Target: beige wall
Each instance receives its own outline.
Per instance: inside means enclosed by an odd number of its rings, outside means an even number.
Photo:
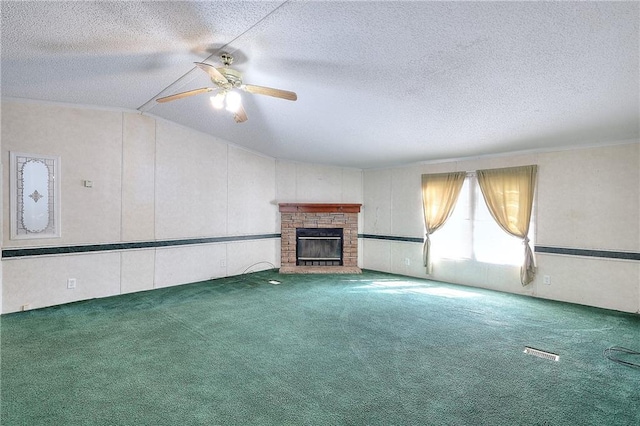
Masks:
[[[604,147],[408,166],[381,170],[361,170],[296,163],[269,158],[175,124],[129,112],[98,110],[40,103],[9,101],[2,103],[2,248],[60,246],[280,233],[278,202],[330,202],[363,203],[358,232],[368,234],[423,237],[419,184],[421,173],[538,164],[536,245],[640,252],[640,146],[637,142]],[[279,266],[279,238],[147,249],[3,259],[1,300],[3,313],[73,301],[176,285]],[[640,312],[640,262],[536,253],[539,277],[528,287],[520,286],[518,268],[458,260],[442,261],[434,265],[435,279],[510,292],[632,312]],[[11,240],[9,230],[9,151],[60,156],[62,168],[62,237],[55,239]],[[359,240],[359,267],[426,278],[421,262],[421,244],[371,239]],[[77,278],[76,290],[66,290],[67,278]],[[81,186],[84,179],[94,181],[93,189]],[[542,284],[542,275],[550,275],[551,285]]]
[[[479,169],[535,164],[539,166],[537,191],[536,232],[535,245],[580,249],[640,252],[640,145],[636,142],[603,147],[523,155],[502,156],[471,160],[415,165],[405,167],[364,171],[364,234],[422,237],[424,232],[421,208],[420,174],[449,171],[473,171]],[[519,268],[487,264],[465,260],[442,260],[434,265],[433,279],[498,290],[631,312],[640,312],[640,261],[631,261],[536,253],[538,272],[536,281],[523,288],[519,281]],[[422,246],[418,243],[365,239],[363,267],[418,277],[427,277],[421,262]],[[543,275],[550,275],[551,285],[542,284]]]
[[[175,124],[134,113],[83,108],[32,102],[7,101],[2,103],[3,248],[16,248],[158,241],[179,239],[276,234],[280,232],[277,201],[329,202],[343,199],[347,202],[362,202],[362,171],[307,165],[275,160]],[[104,252],[11,258],[2,260],[2,313],[14,312],[26,305],[30,309],[75,301],[176,285],[280,266],[279,238],[263,239]],[[9,151],[61,157],[61,238],[11,241],[9,230]],[[66,288],[68,278],[77,278],[77,288],[71,291]],[[93,188],[83,187],[82,180],[93,180]]]

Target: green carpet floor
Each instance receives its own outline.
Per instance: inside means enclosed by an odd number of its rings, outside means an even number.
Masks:
[[[280,275],[271,271],[1,316],[1,425],[508,425],[640,425],[640,369],[621,365],[604,358],[603,350],[614,345],[640,350],[640,316],[367,271],[360,275]],[[522,353],[526,345],[560,355],[557,362]],[[273,279],[282,281],[278,286],[267,282]]]

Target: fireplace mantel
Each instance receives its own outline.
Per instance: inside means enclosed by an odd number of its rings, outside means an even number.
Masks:
[[[300,203],[279,203],[279,211],[289,213],[360,213],[361,204],[338,204]]]
[[[281,216],[281,273],[362,273],[357,265],[358,251],[358,215],[361,209],[362,204],[330,203],[279,203],[279,209]],[[342,266],[324,266],[320,265],[306,266],[298,266],[296,257],[297,253],[296,228],[343,228]]]

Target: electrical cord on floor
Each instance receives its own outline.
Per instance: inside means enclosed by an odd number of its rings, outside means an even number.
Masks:
[[[274,269],[276,269],[276,266],[270,262],[266,261],[259,261],[261,262],[257,262],[249,266],[243,271],[241,275],[243,275],[247,273],[250,269],[256,266],[261,264],[265,264],[269,265]]]
[[[617,363],[628,366],[633,367],[640,368],[640,364],[627,361],[621,359],[615,356],[617,354],[640,355],[640,352],[636,351],[626,348],[618,346],[613,346],[604,350],[603,355],[608,359]]]

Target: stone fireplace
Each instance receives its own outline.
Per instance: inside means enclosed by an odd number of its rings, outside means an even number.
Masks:
[[[279,208],[281,216],[281,273],[362,273],[357,265],[358,253],[358,215],[362,204],[336,204],[280,203]]]

